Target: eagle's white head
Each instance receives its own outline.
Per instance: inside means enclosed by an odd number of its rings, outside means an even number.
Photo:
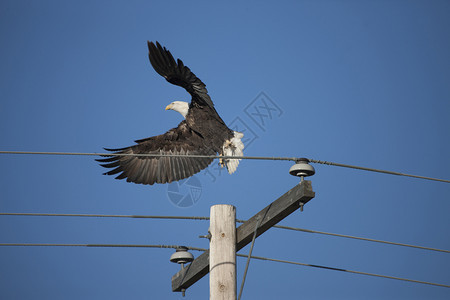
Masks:
[[[179,101],[175,101],[166,106],[165,110],[169,110],[170,109],[179,112],[185,119],[189,109],[189,105],[187,102]]]

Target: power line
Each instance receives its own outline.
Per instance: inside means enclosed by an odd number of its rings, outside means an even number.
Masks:
[[[342,167],[355,169],[368,171],[381,173],[393,175],[410,177],[415,178],[429,180],[450,183],[450,180],[441,179],[435,178],[416,175],[409,174],[397,172],[370,168],[351,165],[324,161],[319,160],[309,159],[310,162],[315,163],[328,165]]]
[[[390,276],[371,273],[357,271],[338,268],[324,266],[311,264],[307,264],[303,263],[284,260],[275,259],[263,257],[256,256],[252,256],[253,259],[257,259],[262,260],[277,262],[289,264],[304,266],[317,268],[338,271],[352,273],[356,274],[376,277],[404,281],[410,282],[430,285],[443,287],[450,288],[450,285],[441,284],[429,282],[415,280],[397,277]],[[241,254],[237,254],[237,256],[246,257],[246,255]]]
[[[274,157],[252,156],[228,156],[206,155],[197,155],[189,154],[191,155],[168,154],[151,154],[147,153],[143,154],[123,153],[97,153],[93,152],[89,153],[79,152],[48,152],[26,151],[0,151],[0,154],[18,154],[41,155],[56,155],[65,156],[63,155],[72,156],[123,156],[146,157],[188,157],[197,158],[220,159],[239,159],[262,160],[272,160],[293,161],[297,161],[301,158],[289,157]]]
[[[245,268],[243,278],[241,284],[240,291],[238,296],[238,300],[240,300],[242,295],[243,290],[246,278],[252,253],[256,237],[257,233],[257,230],[262,220],[262,218],[257,221],[252,239],[251,246],[248,254],[247,257],[246,267]]]
[[[81,156],[124,156],[147,157],[187,157],[198,158],[221,159],[240,159],[263,160],[268,160],[291,161],[297,162],[301,159],[297,157],[274,157],[252,156],[227,156],[205,155],[188,155],[166,154],[142,154],[120,153],[93,153],[71,152],[47,152],[25,151],[0,151],[0,154],[19,154],[42,155],[58,155]],[[357,166],[332,162],[313,159],[308,159],[310,162],[327,165],[361,170],[386,174],[409,177],[414,178],[441,182],[450,183],[450,180],[436,178],[417,175],[410,174],[391,171]]]
[[[339,268],[304,263],[270,258],[257,256],[249,256],[253,259],[276,262],[323,269],[351,273],[356,274],[396,280],[429,285],[450,288],[450,285],[435,283],[404,278],[358,271],[350,270]],[[34,247],[97,247],[104,248],[108,247],[117,248],[167,248],[176,249],[181,246],[175,245],[150,245],[128,244],[61,244],[39,243],[0,243],[0,246]],[[187,247],[188,249],[196,251],[208,251],[205,248]],[[248,255],[236,253],[237,256],[247,258]]]
[[[0,216],[40,216],[63,217],[91,217],[110,218],[108,217],[117,218],[130,218],[153,219],[197,220],[209,220],[209,217],[193,216],[163,216],[141,215],[125,215],[103,214],[68,214],[46,213],[0,213]],[[279,225],[275,225],[272,227],[288,230],[332,236],[366,241],[386,244],[407,247],[425,250],[447,253],[450,253],[450,250],[441,249],[401,243],[387,241],[375,239],[354,236],[307,229]],[[245,220],[236,219],[236,222],[244,224]]]
[[[170,219],[191,220],[209,220],[209,217],[185,216],[168,216],[146,215],[126,215],[104,214],[75,214],[53,213],[0,213],[0,215],[9,216],[40,216],[63,217],[88,217],[111,218],[130,218],[153,219]]]
[[[8,247],[10,246],[25,247],[106,247],[129,248],[167,248],[176,249],[181,246],[173,245],[152,245],[130,244],[70,244],[48,243],[0,243],[0,246],[4,246]],[[188,249],[195,250],[204,251],[207,249],[193,247]]]
[[[345,238],[354,239],[373,242],[382,243],[392,245],[407,247],[433,251],[448,253],[450,253],[450,250],[439,249],[435,248],[420,246],[408,244],[393,242],[387,241],[368,238],[359,237],[355,236],[332,233],[312,230],[292,227],[277,225],[273,226],[275,227],[290,230],[310,233],[314,233],[319,234]]]

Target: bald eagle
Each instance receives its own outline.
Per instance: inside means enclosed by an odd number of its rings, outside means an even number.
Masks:
[[[156,72],[172,84],[183,87],[192,97],[190,104],[182,101],[174,101],[164,109],[178,111],[184,118],[179,125],[163,134],[135,141],[136,145],[124,148],[112,149],[104,148],[108,151],[115,152],[106,158],[97,159],[104,168],[113,168],[103,175],[118,175],[116,179],[126,179],[126,181],[141,184],[168,183],[189,177],[208,167],[212,162],[214,158],[201,158],[189,157],[189,155],[216,155],[217,153],[221,156],[243,156],[244,146],[242,140],[243,134],[229,129],[218,114],[203,82],[179,59],[176,62],[171,53],[157,42],[148,42],[149,58],[151,64]],[[230,174],[236,171],[240,159],[220,159],[221,167],[225,166]],[[170,154],[181,155],[176,157],[122,156],[113,154]]]

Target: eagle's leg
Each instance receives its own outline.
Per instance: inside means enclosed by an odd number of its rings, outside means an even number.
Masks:
[[[234,147],[231,141],[230,140],[226,140],[224,144],[223,143],[222,151],[224,152],[220,153],[219,152],[219,156],[223,156],[223,154],[221,153],[225,152],[225,148],[232,147]],[[219,161],[219,165],[220,163],[221,167],[225,167],[226,165],[227,159],[220,158]]]
[[[222,168],[225,166],[225,162],[224,159],[220,158],[219,159],[219,163]],[[219,153],[219,156],[223,156],[222,153]]]

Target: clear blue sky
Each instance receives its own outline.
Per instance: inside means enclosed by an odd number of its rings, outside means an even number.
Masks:
[[[111,1],[0,1],[0,150],[90,152],[101,152],[103,147],[122,147],[132,145],[134,140],[160,134],[177,125],[181,118],[177,112],[163,110],[172,100],[191,100],[185,91],[168,83],[153,70],[148,62],[146,40],[158,40],[205,82],[220,115],[227,123],[245,127],[247,142],[246,155],[304,157],[450,179],[450,1],[292,1],[270,2],[254,1],[222,3],[201,2]],[[102,176],[103,169],[90,157],[0,155],[0,212],[71,213],[208,216],[211,204],[231,204],[237,207],[237,218],[247,219],[298,183],[298,179],[288,174],[291,162],[243,161],[234,175],[219,173],[214,167],[195,176],[202,193],[194,205],[182,208],[170,202],[168,185],[142,186]],[[301,212],[296,212],[283,221],[284,225],[433,247],[450,250],[450,184],[316,165],[316,174],[310,178],[317,196]],[[171,292],[171,277],[180,267],[169,262],[172,249],[0,247],[0,297],[4,299],[179,299],[182,295]],[[254,255],[440,283],[450,284],[450,254],[274,229],[270,230],[256,240]],[[0,243],[59,243],[174,244],[208,248],[208,241],[197,237],[208,232],[208,221],[0,216]],[[247,299],[449,299],[450,289],[311,268],[252,260],[243,295]],[[208,299],[209,285],[207,276],[187,290],[187,299]],[[238,259],[238,287],[242,278],[245,260]],[[252,115],[257,107],[265,115],[262,120]],[[187,184],[181,186],[180,195],[188,193]],[[269,115],[262,101],[274,108]],[[270,99],[258,97],[262,91]]]

